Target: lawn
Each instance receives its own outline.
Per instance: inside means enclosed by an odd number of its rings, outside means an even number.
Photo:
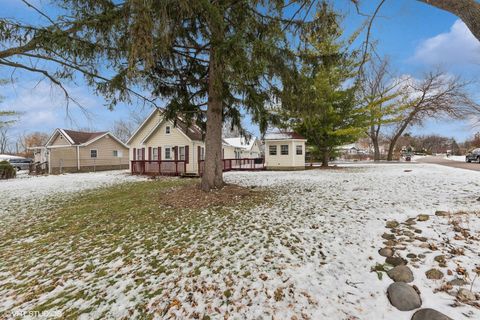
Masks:
[[[198,180],[169,178],[158,180],[106,178],[106,184],[93,183],[67,191],[57,188],[48,196],[42,192],[24,201],[8,206],[0,220],[4,227],[0,231],[0,318],[19,311],[58,311],[62,318],[97,319],[242,319],[410,319],[412,312],[401,312],[390,305],[384,292],[391,282],[385,275],[381,280],[370,269],[382,260],[376,251],[384,245],[385,222],[394,219],[402,222],[421,213],[431,215],[429,220],[415,226],[441,248],[442,234],[452,235],[448,218],[434,216],[435,211],[480,210],[478,195],[480,173],[426,164],[404,164],[399,165],[356,165],[336,170],[310,170],[302,172],[232,172],[225,175],[227,182],[244,187],[231,186],[223,193],[204,195],[195,188]],[[424,270],[437,265],[433,258],[440,253],[421,246],[422,241],[396,243],[402,258],[411,252],[426,257],[410,262],[425,305],[456,318],[480,316],[479,308],[463,303],[451,308],[456,299],[445,291],[434,291],[454,276],[447,275],[447,268],[459,262],[468,270],[474,267],[479,244],[470,239],[461,258],[448,255],[444,280],[433,281],[425,279]],[[476,237],[480,234],[478,214],[463,214],[458,223]],[[76,174],[58,177],[67,180],[84,179]],[[14,187],[7,189],[11,200],[16,191]],[[16,181],[19,190],[24,189],[25,182]],[[480,290],[478,280],[473,289]]]

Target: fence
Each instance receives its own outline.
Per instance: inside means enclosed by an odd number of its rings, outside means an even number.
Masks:
[[[132,160],[131,163],[131,174],[152,175],[160,175],[177,176],[182,175],[186,173],[186,161],[182,160]]]
[[[223,170],[224,172],[229,171],[233,171],[237,170],[238,171],[243,170],[247,171],[265,170],[265,164],[263,158],[241,158],[239,159],[222,159]],[[201,176],[204,171],[204,160],[199,160],[199,175]]]

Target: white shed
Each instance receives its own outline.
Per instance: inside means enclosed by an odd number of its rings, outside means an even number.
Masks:
[[[275,133],[268,133],[265,137],[265,165],[267,170],[301,170],[305,169],[305,144],[307,140],[299,134],[294,132],[277,132]]]

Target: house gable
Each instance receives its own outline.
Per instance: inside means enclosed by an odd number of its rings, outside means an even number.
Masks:
[[[152,130],[156,126],[162,121],[163,117],[159,108],[155,108],[151,113],[132,135],[127,142],[128,145],[137,145],[141,143],[145,138]]]
[[[61,129],[56,129],[47,141],[46,146],[68,146],[73,145],[73,142],[69,136]]]

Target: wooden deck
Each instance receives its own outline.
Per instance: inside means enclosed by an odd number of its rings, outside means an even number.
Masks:
[[[230,171],[252,171],[265,170],[265,164],[263,158],[241,158],[239,159],[222,159],[223,167],[223,172]],[[199,175],[202,176],[204,169],[204,160],[199,161]]]
[[[131,173],[134,174],[144,175],[159,176],[178,176],[182,175],[186,173],[186,161],[182,160],[132,160],[131,163]]]

